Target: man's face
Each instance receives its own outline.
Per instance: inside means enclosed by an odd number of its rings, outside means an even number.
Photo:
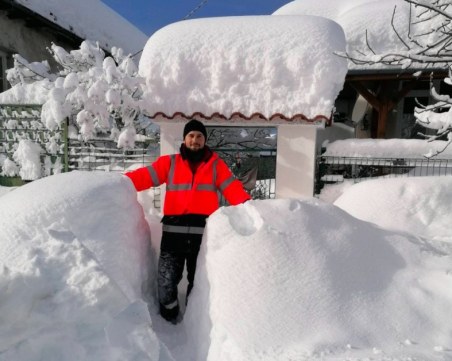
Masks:
[[[204,134],[198,131],[189,131],[191,132],[187,133],[184,139],[184,143],[186,147],[193,151],[198,151],[204,148],[205,144],[205,139]]]

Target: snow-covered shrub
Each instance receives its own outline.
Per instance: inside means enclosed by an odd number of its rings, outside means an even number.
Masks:
[[[115,141],[118,148],[131,149],[135,147],[137,128],[147,127],[150,122],[141,115],[140,103],[145,82],[138,74],[138,68],[131,55],[124,54],[121,48],[111,48],[111,56],[107,56],[97,43],[85,40],[77,50],[68,51],[54,43],[48,49],[57,64],[58,70],[52,73],[47,61],[39,62],[29,62],[18,54],[14,55],[14,67],[7,70],[7,78],[13,87],[11,91],[15,94],[31,94],[24,103],[42,104],[39,126],[49,130],[52,135],[45,140],[39,153],[43,162],[39,171],[35,160],[30,164],[25,162],[25,158],[18,155],[9,159],[7,165],[7,173],[11,175],[19,173],[26,175],[28,179],[34,179],[57,172],[62,169],[61,161],[52,165],[49,158],[43,157],[43,152],[55,156],[61,149],[56,138],[67,120],[70,138],[85,142],[99,136]],[[7,126],[9,130],[18,126],[13,119]],[[13,158],[17,163],[18,171],[13,166]],[[27,136],[28,144],[35,139]],[[37,89],[30,92],[30,87]],[[46,94],[43,101],[42,93]],[[36,125],[29,125],[36,129]]]
[[[106,57],[104,52],[97,44],[90,41],[84,41],[77,50],[67,51],[63,48],[53,43],[48,50],[60,69],[55,73],[51,73],[47,62],[29,62],[18,54],[14,55],[14,68],[7,70],[7,78],[13,86],[18,87],[32,83],[38,86],[44,86],[48,91],[47,99],[42,105],[41,121],[47,129],[54,130],[60,128],[63,121],[68,118],[78,131],[79,139],[86,141],[91,139],[98,133],[110,133],[116,141],[127,137],[127,142],[118,142],[118,147],[128,147],[133,148],[134,144],[129,135],[135,131],[135,124],[140,121],[141,110],[139,104],[143,91],[144,79],[138,75],[138,68],[130,54],[126,56],[121,48],[112,48],[111,55]]]
[[[5,158],[1,164],[2,170],[1,175],[3,175],[9,177],[13,177],[19,174],[19,167],[16,165],[17,164],[8,158]]]
[[[20,165],[20,169],[19,174],[22,179],[27,180],[34,180],[38,179],[42,176],[41,169],[41,159],[40,161],[41,147],[37,144],[29,140],[21,140],[16,150],[13,155],[14,160]]]

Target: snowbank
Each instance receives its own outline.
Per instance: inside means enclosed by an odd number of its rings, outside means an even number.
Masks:
[[[419,177],[370,180],[356,184],[348,189],[333,203],[355,217],[367,221],[375,223],[386,229],[407,232],[432,239],[447,241],[452,243],[451,223],[452,219],[452,176],[439,176],[435,177]]]
[[[345,139],[339,140],[326,144],[326,149],[323,156],[348,157],[363,157],[386,158],[414,158],[421,159],[436,152],[443,151],[431,159],[452,159],[452,147],[443,148],[447,145],[447,141],[433,141],[429,142],[425,140],[417,139]]]
[[[1,196],[0,203],[0,316],[0,360],[32,360],[34,355],[40,355],[40,359],[77,360],[95,360],[130,359],[153,349],[158,355],[159,343],[149,326],[150,320],[147,309],[142,302],[142,287],[148,284],[147,270],[152,266],[153,257],[149,257],[149,229],[144,219],[142,209],[136,200],[135,191],[129,181],[117,174],[73,172],[45,178],[23,186]],[[135,319],[126,313],[141,313],[141,319]],[[158,357],[147,356],[147,360],[158,360]],[[119,314],[125,309],[126,316]],[[124,338],[125,331],[131,333]]]
[[[201,329],[194,344],[201,345],[197,359],[204,360],[207,352],[207,360],[321,360],[358,357],[373,351],[372,360],[395,360],[403,356],[435,358],[433,349],[439,345],[450,347],[452,328],[442,317],[449,311],[452,300],[452,277],[446,272],[450,267],[450,258],[432,248],[427,248],[416,239],[391,233],[356,219],[335,207],[318,201],[276,200],[249,202],[241,206],[221,209],[208,220],[207,241],[203,245],[201,260],[197,281],[185,321],[189,329]],[[210,333],[210,347],[204,344]],[[209,312],[210,320],[204,315]]]
[[[103,172],[72,172],[38,180],[0,195],[0,360],[117,361],[121,360],[178,361],[252,361],[260,360],[334,361],[341,360],[366,361],[446,361],[452,358],[452,326],[448,321],[452,305],[451,248],[447,242],[441,247],[429,240],[383,229],[355,218],[333,205],[314,200],[281,200],[251,201],[239,206],[222,208],[209,218],[198,263],[195,285],[182,323],[175,325],[166,322],[157,313],[154,284],[155,278],[154,248],[158,247],[160,226],[153,212],[143,212],[137,199],[148,208],[151,200],[146,192],[138,196],[128,178]],[[445,192],[443,198],[430,196],[428,201],[417,204],[437,220],[428,224],[430,235],[442,234],[450,217],[451,192]],[[424,178],[433,182],[407,188],[415,195],[405,198],[408,209],[416,204],[416,194],[432,190],[438,179]],[[370,202],[363,202],[361,206],[367,214],[375,206]],[[408,217],[400,217],[399,222],[407,227],[412,225]],[[367,181],[367,192],[371,194],[375,185]],[[374,212],[383,219],[384,203],[380,211]],[[445,182],[438,190],[452,189]],[[388,184],[385,189],[395,203]]]
[[[4,92],[0,93],[0,104],[35,104],[40,105],[46,102],[48,98],[49,90],[53,87],[48,80],[44,80],[30,84],[17,84],[12,87]]]

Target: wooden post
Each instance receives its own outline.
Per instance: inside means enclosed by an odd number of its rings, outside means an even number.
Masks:
[[[396,106],[413,88],[417,81],[417,79],[413,79],[407,82],[402,89],[395,91],[395,84],[399,84],[396,81],[387,79],[379,80],[380,88],[377,94],[373,94],[361,81],[351,81],[350,84],[359,94],[363,96],[366,100],[374,109],[377,113],[376,121],[377,119],[376,133],[372,132],[372,137],[381,138],[385,138],[388,118],[389,114]]]
[[[69,159],[69,141],[68,132],[69,122],[69,118],[66,118],[65,122],[64,120],[63,131],[64,151],[63,157],[64,167],[64,172],[68,172],[69,170],[69,163],[68,165]]]

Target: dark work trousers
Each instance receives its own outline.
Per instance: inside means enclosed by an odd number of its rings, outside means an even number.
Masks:
[[[178,285],[182,278],[185,264],[187,268],[187,279],[188,283],[187,292],[187,299],[193,287],[197,261],[202,235],[182,234],[174,234],[167,232],[163,232],[162,237],[162,241],[160,255],[158,266],[158,295],[160,306],[167,308],[172,308],[178,305]]]

